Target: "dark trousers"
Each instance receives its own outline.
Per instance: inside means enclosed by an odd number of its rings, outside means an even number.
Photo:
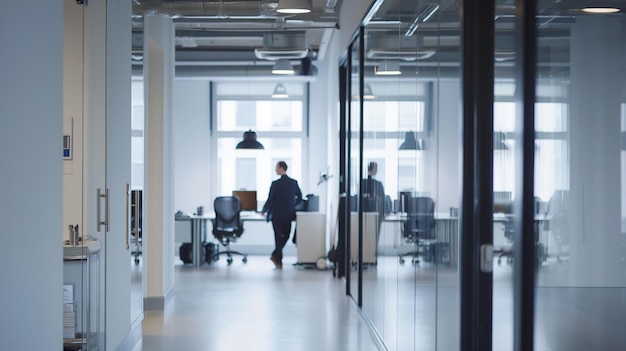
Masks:
[[[275,240],[275,248],[273,252],[272,251],[272,256],[276,257],[280,261],[282,261],[283,255],[282,251],[288,241],[291,230],[291,220],[277,220],[273,219],[272,222],[274,232]]]

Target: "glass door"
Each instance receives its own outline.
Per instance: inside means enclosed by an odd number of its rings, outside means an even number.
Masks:
[[[596,2],[539,2],[536,10],[537,60],[534,82],[536,88],[534,162],[535,227],[533,232],[527,232],[536,238],[536,270],[534,344],[535,350],[584,350],[591,349],[614,350],[626,348],[626,303],[626,277],[624,266],[626,261],[625,150],[624,130],[626,98],[625,67],[626,20],[624,16],[626,1]]]
[[[355,300],[358,306],[362,306],[362,230],[360,220],[364,214],[360,195],[362,191],[361,186],[363,163],[363,134],[361,128],[363,119],[362,112],[363,105],[362,94],[362,57],[363,49],[362,45],[363,31],[361,27],[357,38],[351,46],[349,91],[350,109],[348,140],[348,184],[350,197],[348,198],[349,228],[347,244],[349,254],[347,258],[350,272],[348,276],[350,281],[349,286],[350,294]]]

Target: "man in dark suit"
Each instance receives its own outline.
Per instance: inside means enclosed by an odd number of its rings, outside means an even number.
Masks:
[[[295,206],[302,198],[302,194],[297,181],[287,176],[287,164],[283,161],[279,161],[276,165],[276,173],[280,178],[272,182],[267,200],[262,211],[272,223],[275,237],[275,248],[270,258],[277,268],[282,268],[282,251],[288,240],[291,230],[291,222],[296,219],[296,213]]]
[[[378,213],[378,219],[379,229],[385,214],[385,195],[384,188],[381,182],[373,178],[377,173],[377,162],[370,162],[368,166],[368,177],[363,180],[364,211],[373,211]]]

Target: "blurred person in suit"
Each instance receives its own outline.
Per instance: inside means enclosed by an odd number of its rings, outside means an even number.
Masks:
[[[283,161],[278,161],[275,170],[280,179],[273,181],[270,187],[268,198],[262,210],[268,221],[272,221],[275,239],[275,248],[270,257],[270,259],[278,269],[282,268],[283,249],[287,242],[291,231],[292,221],[296,219],[296,204],[302,200],[302,194],[297,181],[287,175],[287,164]]]
[[[374,178],[376,175],[378,166],[376,162],[370,162],[368,165],[368,174],[367,178],[363,180],[364,211],[371,212],[378,212],[378,218],[379,230],[385,214],[385,194],[383,184]]]

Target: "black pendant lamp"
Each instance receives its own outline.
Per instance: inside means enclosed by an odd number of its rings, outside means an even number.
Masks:
[[[249,130],[243,133],[243,140],[237,144],[236,149],[264,149],[263,145],[257,141],[256,133],[251,130]]]
[[[507,150],[509,149],[508,145],[504,142],[506,139],[506,137],[505,133],[501,132],[494,132],[494,150]]]
[[[416,140],[414,132],[410,131],[405,133],[405,138],[404,142],[400,145],[399,150],[423,150],[425,149],[424,142],[422,139]]]

